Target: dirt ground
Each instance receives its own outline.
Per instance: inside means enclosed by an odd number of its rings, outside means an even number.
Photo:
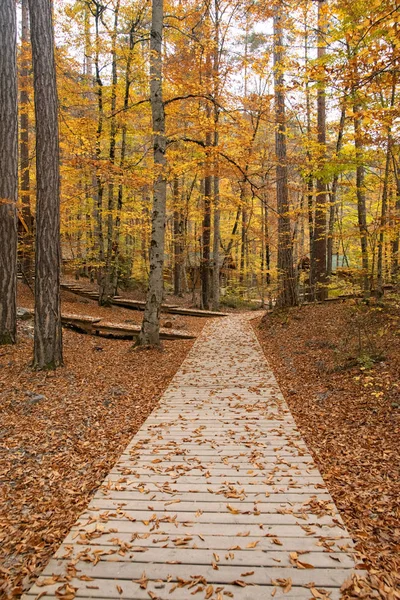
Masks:
[[[253,322],[254,327],[300,430],[319,467],[327,485],[343,517],[370,574],[369,581],[365,583],[354,581],[348,597],[400,599],[400,303],[393,301],[366,306],[360,302],[336,304],[310,305],[266,316]]]
[[[18,321],[18,342],[16,347],[0,347],[0,392],[1,414],[0,441],[0,598],[18,598],[49,559],[129,441],[156,405],[160,397],[192,346],[193,341],[165,341],[163,351],[132,351],[132,342],[94,337],[64,329],[64,367],[54,372],[33,372],[29,365],[32,356],[33,334],[31,321]],[[94,301],[62,292],[62,312],[103,317],[110,321],[140,323],[143,313],[117,307],[99,308]],[[167,315],[185,332],[200,333],[208,319]],[[33,306],[32,292],[25,286],[19,285],[18,306],[29,308]]]

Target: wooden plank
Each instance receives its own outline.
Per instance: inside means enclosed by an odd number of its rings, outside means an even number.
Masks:
[[[186,586],[178,589],[174,583],[155,581],[150,580],[147,584],[145,589],[141,589],[139,584],[125,580],[117,580],[95,579],[89,582],[83,582],[76,578],[72,578],[70,584],[76,589],[75,598],[91,598],[113,600],[121,599],[148,600],[151,592],[155,600],[187,600],[191,598],[203,598],[207,586],[194,584],[190,589]],[[310,600],[310,589],[295,586],[285,593],[282,588],[274,586],[250,586],[243,587],[224,584],[220,592],[225,594],[222,598],[228,598],[227,594],[232,594],[229,597],[239,600]],[[59,600],[60,596],[55,594],[57,589],[63,587],[60,583],[47,586],[45,600],[55,597]],[[39,596],[44,591],[43,587],[34,586],[25,598],[31,598]],[[340,590],[330,589],[329,600],[340,600]],[[213,586],[213,591],[218,589],[222,586]],[[192,593],[198,589],[197,595],[192,597]]]
[[[272,567],[267,569],[258,567],[253,567],[254,574],[246,578],[247,584],[266,585],[271,585],[273,581],[290,577],[294,586],[303,586],[313,582],[316,586],[335,587],[342,583],[350,574],[350,570],[341,568],[309,569],[304,569],[281,567]],[[96,565],[83,563],[85,567],[85,575],[93,578],[127,580],[140,579],[143,572],[143,563],[116,561],[109,562],[103,561]],[[208,584],[223,584],[232,583],[241,577],[241,567],[223,565],[214,570],[212,566],[196,565],[193,574],[204,578]],[[153,580],[171,581],[175,582],[179,578],[188,579],[188,571],[186,565],[171,565],[160,563],[147,563],[145,571],[147,577]],[[44,577],[65,573],[68,561],[57,560],[53,559],[45,568],[43,572]]]
[[[216,560],[212,549],[178,548],[137,547],[139,551],[135,551],[134,546],[115,543],[113,549],[106,545],[62,545],[56,553],[55,559],[66,559],[72,562],[85,556],[94,558],[97,554],[102,562],[109,560],[114,553],[114,559],[119,562],[132,561],[133,558],[136,563],[174,563],[188,565],[209,565]],[[256,548],[217,553],[218,566],[263,567],[293,567],[296,562],[287,551],[272,551],[267,552],[261,551]],[[298,560],[312,566],[316,569],[327,568],[331,569],[352,568],[354,564],[352,553],[334,552],[321,552],[311,551],[298,555]]]
[[[56,551],[55,559],[62,559],[71,560],[80,559],[85,555],[98,555],[101,561],[107,560],[112,554],[116,554],[115,559],[121,562],[129,561],[134,557],[135,562],[173,563],[189,565],[209,565],[216,559],[212,548],[173,547],[173,543],[165,547],[158,547],[154,545],[145,547],[122,542],[114,540],[112,549],[109,545],[86,544],[82,545],[76,544],[72,545],[64,544]],[[243,549],[236,549],[229,552],[221,552],[217,555],[218,565],[258,567],[291,567],[296,566],[296,560],[311,565],[315,568],[353,568],[354,564],[353,550],[347,553],[334,551],[330,552],[313,550],[309,551],[305,550],[296,557],[291,556],[286,550],[282,550],[275,545],[276,550],[272,549],[268,552],[255,548],[247,548],[245,543]]]
[[[190,535],[167,536],[156,531],[149,535],[137,537],[127,532],[117,532],[113,531],[97,532],[95,536],[88,536],[86,531],[72,530],[64,541],[65,548],[72,545],[80,546],[95,545],[110,546],[123,545],[124,547],[128,544],[135,548],[153,548],[158,547],[162,549],[171,548],[180,545],[185,548],[194,549],[210,549],[214,551],[236,551],[240,549],[250,551],[255,549],[267,552],[279,550],[288,552],[295,551],[299,553],[304,552],[342,552],[346,554],[352,551],[353,545],[349,538],[330,538],[316,542],[315,538],[278,537],[281,545],[277,546],[275,537],[255,537],[250,535],[242,538],[232,536]]]

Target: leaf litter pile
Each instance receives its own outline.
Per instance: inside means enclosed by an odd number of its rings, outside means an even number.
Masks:
[[[18,344],[14,347],[0,347],[0,391],[1,413],[0,444],[0,598],[17,598],[41,570],[67,533],[129,441],[153,409],[192,345],[193,341],[166,341],[163,351],[130,351],[133,342],[99,338],[64,330],[64,367],[54,372],[35,372],[28,366],[32,356],[32,325],[29,320],[18,323]],[[67,312],[103,317],[112,313],[112,320],[123,322],[129,319],[139,323],[143,313],[114,307],[110,309],[100,308],[93,301],[77,299],[71,294],[64,293],[62,307]],[[198,335],[207,319],[180,318],[182,326]],[[18,305],[29,308],[33,306],[31,294],[25,286],[20,286]]]
[[[400,597],[400,371],[400,306],[394,302],[367,306],[358,303],[310,305],[284,312],[269,313],[253,322],[256,332],[302,434],[319,467],[329,490],[368,569],[368,579],[354,577],[344,591],[345,597],[394,599]]]

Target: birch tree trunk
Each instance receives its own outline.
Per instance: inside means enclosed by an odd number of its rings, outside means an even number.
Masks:
[[[1,0],[0,5],[0,175],[0,315],[0,344],[14,344],[16,340],[16,294],[17,272],[17,211],[16,206],[18,194],[18,101],[17,78],[16,41],[17,32],[15,0]]]
[[[165,112],[162,93],[162,45],[163,23],[163,0],[152,0],[152,18],[150,48],[151,53],[150,64],[150,89],[152,116],[153,132],[154,173],[152,223],[150,251],[150,265],[149,282],[145,309],[140,333],[138,339],[138,346],[160,347],[159,322],[160,310],[163,297],[163,277],[166,207],[166,184],[165,167],[166,163]]]
[[[275,100],[275,119],[276,123],[275,146],[277,164],[276,169],[276,186],[278,221],[278,258],[277,262],[278,272],[278,289],[277,306],[281,308],[297,305],[297,285],[293,263],[293,255],[292,240],[289,215],[288,176],[286,134],[284,81],[282,61],[283,57],[283,39],[281,7],[277,5],[274,16],[274,78]]]
[[[58,111],[54,47],[54,35],[52,19],[52,0],[29,0],[31,24],[31,36],[34,82],[36,130],[36,160],[37,182],[36,223],[35,297],[34,357],[33,366],[38,369],[53,369],[63,364],[60,295],[60,197]]]

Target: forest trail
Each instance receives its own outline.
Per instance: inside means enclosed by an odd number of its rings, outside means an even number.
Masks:
[[[80,598],[187,600],[191,598],[257,600],[272,598],[304,600],[313,597],[340,598],[340,587],[351,575],[354,564],[351,554],[352,542],[290,413],[249,322],[254,313],[215,320],[207,325],[161,399],[160,404],[134,437],[37,582],[23,598],[27,600],[46,592],[46,597]]]

